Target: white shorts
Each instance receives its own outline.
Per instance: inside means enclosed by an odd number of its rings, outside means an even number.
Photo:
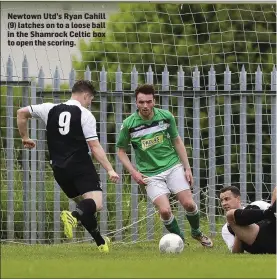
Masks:
[[[171,193],[176,194],[184,190],[186,190],[190,189],[189,183],[188,182],[185,177],[184,167],[180,164],[178,164],[173,167],[157,175],[150,177],[144,179],[145,183],[147,183],[146,188],[147,195],[148,195],[150,199],[154,202],[154,200],[160,196],[165,194],[168,195]]]

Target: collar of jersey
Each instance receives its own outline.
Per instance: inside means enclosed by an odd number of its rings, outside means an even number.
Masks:
[[[82,107],[81,103],[78,101],[73,99],[69,99],[69,100],[65,102],[68,104],[74,103],[72,104],[79,106],[77,107]]]
[[[153,121],[154,118],[156,114],[157,110],[154,106],[153,109],[154,114],[152,118],[153,119],[146,120],[142,118],[139,114],[139,110],[137,108],[136,113],[138,118],[146,122],[150,122]]]

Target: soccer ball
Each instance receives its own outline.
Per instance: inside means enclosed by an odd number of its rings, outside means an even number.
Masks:
[[[161,253],[180,253],[183,251],[184,245],[183,241],[179,235],[171,233],[164,235],[160,240],[159,245],[159,249]]]

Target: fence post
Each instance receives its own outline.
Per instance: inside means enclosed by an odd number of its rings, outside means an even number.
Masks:
[[[216,195],[215,191],[216,179],[215,181],[216,169],[216,164],[215,159],[216,161],[215,136],[215,117],[216,119],[215,112],[215,86],[216,82],[215,77],[215,72],[212,66],[209,75],[210,80],[209,83],[209,88],[210,94],[208,102],[209,102],[208,109],[209,136],[209,150],[208,155],[209,157],[208,162],[209,160],[208,189],[208,194],[209,200],[208,213],[210,224],[210,231],[211,235],[215,235],[215,199]]]
[[[275,65],[272,72],[271,73],[271,91],[275,93],[271,98],[271,190],[273,191],[274,188],[277,184],[276,164],[277,152],[276,148],[277,136],[276,120],[277,118],[276,100],[277,80],[277,73]]]
[[[224,73],[224,126],[224,184],[227,185],[231,185],[231,116],[232,112],[231,105],[231,97],[230,93],[231,89],[231,70],[230,72],[229,67],[227,64],[226,70]]]
[[[30,195],[29,170],[30,172],[29,163],[29,149],[25,149],[22,144],[22,157],[23,179],[23,217],[24,223],[23,236],[26,243],[29,243],[30,239],[30,213],[29,215],[30,209]],[[29,85],[28,87],[27,85],[22,87],[22,107],[25,107],[29,105]],[[29,77],[28,72],[28,62],[25,54],[22,65],[22,80],[24,81],[28,81]]]
[[[181,138],[185,143],[185,135],[184,130],[188,128],[186,127],[185,129],[185,123],[184,118],[185,113],[184,98],[185,100],[184,93],[184,72],[181,65],[180,64],[177,74],[177,89],[182,92],[181,96],[177,96],[177,104],[178,124],[178,131]],[[184,210],[182,205],[178,202],[178,223],[181,230],[181,231],[185,232],[184,214]]]
[[[108,147],[107,140],[107,70],[106,72],[104,65],[101,72],[100,73],[100,142],[105,152],[107,152],[107,145]],[[108,213],[107,200],[107,185],[108,181],[107,177],[107,173],[103,167],[101,165],[100,170],[100,179],[102,183],[103,199],[103,208],[100,213],[100,229],[103,234],[107,234],[107,230],[108,228],[107,224],[108,220],[107,217]]]
[[[71,90],[74,85],[76,81],[76,72],[74,68],[72,68],[69,74],[69,87]],[[73,212],[76,208],[76,203],[71,199],[69,199],[69,211]],[[72,241],[75,241],[76,234],[76,230],[74,228],[73,231],[73,236]]]
[[[36,147],[31,150],[31,190],[30,188],[31,196],[30,198],[31,202],[31,209],[30,207],[31,215],[31,244],[35,244],[37,241],[37,206],[36,208],[37,200],[37,196],[36,198],[37,191],[36,187],[37,179],[37,147]],[[35,105],[36,103],[36,81],[32,79],[31,86],[31,105]],[[36,141],[37,137],[37,120],[35,119],[31,119],[31,138]]]
[[[72,88],[75,83],[76,79],[76,71],[72,68],[69,75],[69,86],[71,90]]]
[[[169,89],[169,74],[168,69],[166,64],[162,73],[162,91],[168,91],[165,94],[161,92],[162,102],[162,108],[168,110],[169,108],[169,97],[168,93]]]
[[[255,193],[256,191],[255,200],[261,200],[262,198],[262,181],[263,177],[262,176],[263,172],[262,167],[262,99],[261,92],[257,92],[255,98],[255,132]],[[255,74],[255,91],[262,91],[262,73],[259,65]]]
[[[116,228],[117,234],[116,232],[115,239],[118,240],[122,240],[123,215],[122,198],[123,184],[122,186],[123,180],[122,178],[123,174],[123,170],[122,165],[117,155],[116,158],[115,163],[116,161],[116,172],[120,175],[120,179],[117,186],[116,187]],[[115,73],[115,89],[116,93],[115,98],[115,111],[116,133],[116,139],[117,141],[119,135],[122,122],[122,114],[123,94],[123,90],[122,86],[123,82],[122,76],[122,72],[119,64],[117,70]]]
[[[247,131],[247,95],[242,93],[240,96],[240,166],[239,170],[240,174],[240,186],[241,198],[242,204],[246,204],[247,200],[247,134],[244,132]],[[240,74],[240,91],[246,91],[247,89],[247,73],[245,70],[245,68],[243,64]]]
[[[38,221],[38,239],[40,243],[45,243],[46,221],[46,206],[45,208],[46,200],[46,191],[47,191],[45,179],[45,146],[46,136],[45,132],[46,126],[43,121],[38,121],[38,138],[37,145],[38,167],[38,206],[38,211],[37,215]],[[38,93],[44,90],[44,74],[42,66],[39,71],[38,77],[37,98],[37,103],[43,103],[43,98],[42,93]]]
[[[153,82],[153,73],[151,65],[150,65],[148,69],[148,72],[146,72],[146,83],[149,84],[153,84],[151,85],[155,84]]]
[[[147,213],[146,213],[148,217],[146,222],[147,238],[149,240],[153,240],[154,238],[154,214],[155,210],[153,205],[152,202],[148,196],[147,197]],[[146,83],[149,84],[154,84],[153,81],[153,73],[151,65],[150,65],[148,69],[148,72],[146,72]]]
[[[14,152],[13,154],[14,146],[14,132],[13,134],[14,128],[13,121],[14,117],[13,112],[13,86],[8,84],[7,87],[6,111],[6,146],[7,158],[6,156],[7,162],[7,240],[14,240]],[[11,58],[10,59],[10,55],[7,62],[7,81],[13,81],[13,66]]]
[[[89,67],[89,65],[87,65],[86,70],[84,73],[84,79],[88,81],[91,81],[91,71]],[[88,239],[92,241],[93,241],[93,240],[91,236],[87,230],[85,230],[84,233],[84,238]],[[91,104],[89,104],[88,109],[90,112],[92,109]],[[90,157],[92,154],[90,149],[88,146]],[[70,205],[72,209],[73,207],[72,203],[71,205]]]
[[[160,91],[166,91],[166,93],[162,92],[161,93],[160,95],[162,99],[162,109],[169,110],[169,75],[168,69],[166,64],[162,73],[162,90]],[[163,235],[164,235],[168,232],[165,226],[162,227],[163,231]]]
[[[53,212],[54,218],[54,242],[55,244],[60,243],[61,237],[61,233],[60,214],[60,200],[61,192],[60,188],[58,184],[55,179],[54,186],[54,214]],[[53,95],[54,103],[60,103],[60,97],[57,92],[58,91],[60,90],[60,77],[58,69],[58,67],[56,67],[54,75],[53,85],[54,97]]]
[[[196,66],[193,72],[193,82],[192,80],[193,86],[194,95],[193,100],[193,167],[194,187],[194,191],[195,201],[200,211],[200,176],[201,178],[200,169],[200,135],[200,95],[199,97],[200,92],[198,92],[196,95],[195,91],[199,91],[200,91],[200,72],[198,71],[198,67]]]
[[[131,221],[133,225],[131,228],[132,241],[134,241],[138,240],[139,235],[138,230],[138,224],[137,222],[139,217],[138,200],[138,188],[139,186],[131,176]],[[131,73],[131,91],[134,92],[138,85],[138,71],[137,71],[135,66],[134,66]],[[134,113],[136,110],[136,100],[133,92],[131,96],[131,113]],[[131,149],[131,161],[134,166],[135,164],[135,156],[134,151],[135,150]]]

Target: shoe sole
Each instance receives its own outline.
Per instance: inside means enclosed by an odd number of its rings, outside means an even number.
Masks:
[[[72,225],[68,222],[67,216],[66,212],[62,212],[61,217],[62,222],[63,220],[64,228],[64,232],[65,236],[69,239],[72,239],[73,237]]]

